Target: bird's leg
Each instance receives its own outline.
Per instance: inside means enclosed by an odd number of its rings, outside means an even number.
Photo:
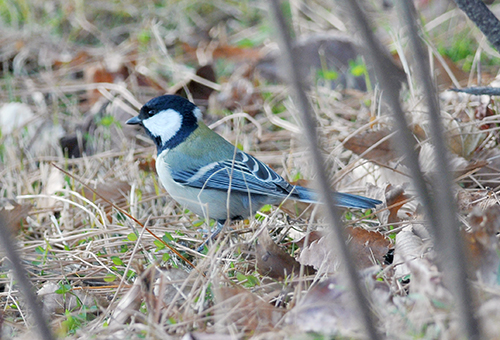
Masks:
[[[225,221],[217,220],[216,223],[217,223],[215,229],[209,237],[197,248],[197,252],[202,252],[206,244],[214,240],[219,234],[222,231]]]

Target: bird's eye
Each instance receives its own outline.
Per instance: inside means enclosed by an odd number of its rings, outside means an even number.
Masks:
[[[148,116],[151,117],[156,114],[155,110],[149,110],[148,112]]]

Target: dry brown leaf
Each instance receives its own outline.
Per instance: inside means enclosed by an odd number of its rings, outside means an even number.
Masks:
[[[122,81],[129,76],[129,72],[127,67],[122,62],[124,58],[115,58],[114,60],[120,64],[107,67],[103,63],[98,65],[92,64],[84,68],[84,76],[85,82],[89,84],[100,83],[113,83],[118,81]],[[88,104],[92,105],[97,102],[102,95],[98,89],[88,90]]]
[[[32,208],[32,204],[20,204],[13,200],[7,199],[0,199],[0,215],[5,223],[11,230],[14,233],[18,232],[21,228],[25,220]]]
[[[306,248],[302,249],[298,258],[297,261],[304,265],[311,266],[322,273],[332,273],[336,271],[338,267],[339,263],[338,257],[334,249],[331,248],[330,243],[325,237],[321,237],[321,238],[310,243]]]
[[[457,162],[457,158],[463,157],[465,159],[462,163],[466,164],[465,160],[472,158],[488,136],[488,133],[482,131],[477,124],[464,124],[456,120],[454,116],[446,112],[442,112],[443,120],[445,127],[447,144],[454,156],[451,160],[452,164]],[[427,132],[427,136],[430,136],[430,123],[425,121],[423,127]]]
[[[437,80],[438,87],[442,89],[448,89],[451,87],[455,86],[448,73],[445,67],[440,60],[434,57],[435,72]],[[461,86],[466,86],[469,80],[469,74],[456,65],[450,58],[445,55],[441,55],[442,60],[444,61],[446,65],[457,80]]]
[[[156,171],[156,167],[155,162],[156,162],[155,158],[149,157],[147,158],[145,158],[139,159],[139,169],[142,171],[150,172],[154,172]]]
[[[300,267],[300,263],[298,262],[285,251],[275,244],[267,232],[263,231],[259,237],[256,246],[257,270],[262,275],[268,276],[274,279],[281,280],[292,274],[299,275]],[[306,266],[304,273],[308,275],[314,271]]]
[[[253,116],[262,111],[263,100],[261,94],[255,87],[254,83],[249,79],[240,77],[223,85],[221,92],[217,94],[216,99],[218,109],[226,109],[232,111],[242,111],[247,113],[252,116]]]
[[[389,208],[377,214],[381,224],[387,225],[398,222],[402,219],[398,215],[398,213],[401,208],[407,201],[410,197],[404,193],[406,185],[400,185],[394,186],[388,183],[385,188],[385,195],[386,206]]]
[[[481,210],[484,210],[490,207],[498,204],[498,200],[491,190],[459,190],[457,194],[457,199],[459,208],[461,212],[466,212],[470,213],[473,209],[477,207]]]
[[[123,207],[127,204],[127,200],[131,187],[128,182],[115,180],[114,179],[113,184],[102,183],[97,185],[98,186],[94,189],[96,193],[89,189],[85,187],[82,188],[83,194],[86,198],[92,201],[97,204],[101,204],[103,206],[104,210],[108,216],[108,220],[111,222],[113,218],[109,215],[112,211],[112,206],[105,201],[100,198],[102,197],[119,207]]]
[[[377,231],[369,231],[363,228],[359,228],[347,227],[346,230],[350,237],[349,246],[353,255],[353,259],[358,268],[361,269],[370,267],[376,264],[380,265],[384,263],[387,254],[391,245],[391,242],[389,238]]]
[[[83,50],[79,50],[76,54],[72,59],[68,61],[57,59],[53,61],[53,68],[56,69],[62,68],[66,66],[75,67],[82,66],[82,67],[92,58],[87,51]]]
[[[498,255],[499,247],[499,242],[497,235],[500,230],[500,206],[494,205],[482,212],[477,208],[469,215],[469,223],[471,228],[471,232],[463,232],[463,236],[465,240],[469,258],[475,271],[477,278],[483,282],[490,285],[497,285],[500,281],[499,271],[500,259]]]
[[[485,103],[481,102],[476,108],[475,113],[474,111],[474,116],[476,120],[482,120],[488,117],[497,115],[496,114],[496,113],[490,106],[490,105],[494,105],[494,102],[492,98],[488,103]],[[480,126],[479,127],[480,130],[484,130],[489,129],[495,127],[496,123],[488,123]]]
[[[390,240],[379,232],[371,231],[361,228],[346,227],[346,232],[349,237],[349,241],[348,245],[354,258],[353,259],[359,269],[367,268],[377,264],[383,264],[385,260],[385,256],[388,252],[391,244]],[[336,253],[332,248],[325,236],[318,239],[318,235],[315,233],[310,241],[309,245],[301,251],[298,261],[302,264],[312,266],[316,269],[322,272],[331,273],[337,269],[339,259]]]
[[[315,241],[317,241],[323,237],[323,233],[319,231],[313,231],[309,233],[308,240],[308,244],[310,244]],[[305,244],[305,241],[307,237],[308,236],[304,236],[304,237],[300,239],[295,242],[294,243],[298,245],[300,248],[304,248]]]
[[[329,278],[312,287],[301,301],[287,315],[286,322],[305,332],[317,332],[323,334],[334,334],[341,333],[342,335],[357,338],[362,330],[359,317],[352,305],[354,299],[346,285],[337,278]]]
[[[216,325],[223,330],[227,330],[227,326],[236,327],[243,332],[250,332],[255,333],[273,330],[277,323],[283,315],[286,310],[276,308],[256,295],[240,287],[221,287],[215,290],[216,302],[215,309]]]
[[[196,105],[207,106],[209,96],[214,90],[213,88],[209,87],[191,79],[187,84],[180,84],[180,88],[175,92],[175,94],[188,98],[187,94],[185,89],[186,87],[193,99],[193,101]],[[211,64],[199,67],[196,72],[196,75],[211,82],[215,83],[217,82],[215,71]]]
[[[476,186],[478,182],[484,187],[496,188],[499,182],[500,178],[500,152],[499,148],[493,148],[474,153],[474,158],[481,162],[485,161],[488,163],[480,169],[474,174],[474,178],[476,181],[465,183],[468,185]],[[464,178],[464,183],[468,178]]]
[[[369,131],[365,133],[356,135],[347,140],[344,144],[345,148],[359,155],[363,154],[366,150],[382,139],[390,135],[391,132],[387,129],[383,129],[375,131]],[[390,139],[387,139],[373,149],[361,156],[365,159],[383,164],[387,164],[390,160],[395,160],[398,156],[397,152],[391,144]]]
[[[261,58],[261,54],[260,49],[243,48],[236,46],[229,45],[214,41],[212,41],[210,47],[212,48],[211,52],[214,59],[222,58],[230,60],[239,61],[256,61]],[[194,47],[186,43],[181,43],[181,46],[185,52],[185,54],[193,60],[197,60],[197,51],[200,46]],[[216,43],[216,46],[213,44]]]

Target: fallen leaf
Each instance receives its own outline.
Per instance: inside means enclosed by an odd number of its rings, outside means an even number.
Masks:
[[[483,160],[481,161],[471,161],[464,167],[460,169],[455,170],[453,174],[454,178],[459,178],[463,176],[468,176],[479,171],[483,168],[487,166],[489,162],[487,161]]]
[[[454,77],[456,78],[460,85],[464,86],[468,84],[469,78],[469,73],[464,71],[453,62],[450,58],[445,55],[441,55],[439,59],[434,56],[434,61],[433,65],[435,66],[434,73],[436,75],[438,87],[441,89],[447,89],[455,85],[451,78],[448,71],[447,71],[446,67],[450,70]],[[440,61],[443,60],[445,65]]]
[[[228,82],[224,83],[221,90],[215,97],[215,102],[217,110],[221,110],[225,109],[230,111],[245,112],[254,117],[257,113],[262,112],[263,100],[260,91],[256,89],[255,84],[242,74],[238,77],[233,76]]]
[[[346,232],[348,236],[348,245],[354,258],[353,259],[358,269],[368,268],[376,264],[383,264],[385,261],[385,257],[389,251],[391,245],[391,241],[381,233],[360,228],[347,227]],[[332,273],[336,271],[339,264],[339,259],[337,253],[331,247],[330,243],[324,236],[318,239],[319,234],[313,234],[308,246],[301,250],[298,260],[301,264],[311,266],[323,273]]]
[[[499,249],[499,241],[497,235],[500,230],[500,208],[497,204],[488,208],[483,212],[476,208],[469,216],[469,224],[471,228],[470,232],[462,232],[466,245],[467,252],[477,277],[483,283],[491,285],[498,285],[500,282],[500,275],[499,271],[500,259],[498,255]]]
[[[83,186],[83,194],[87,199],[91,200],[95,203],[99,203],[105,206],[109,206],[109,204],[101,199],[101,197],[119,206],[124,204],[126,201],[131,187],[129,183],[125,181],[113,180],[112,184],[105,183],[101,183],[97,184],[94,190],[98,195],[97,195],[91,190]]]
[[[308,244],[310,244],[315,241],[317,241],[323,237],[323,233],[319,231],[314,231],[310,232],[308,237],[306,236],[305,236],[294,243],[300,247],[300,248],[304,248],[306,238],[308,238]]]
[[[488,163],[474,173],[474,181],[467,178],[461,180],[469,187],[476,187],[479,182],[483,188],[491,187],[492,188],[496,188],[500,179],[500,150],[497,148],[490,148],[492,149],[487,149],[480,152],[476,152],[473,158],[481,162],[486,162]]]
[[[404,204],[408,202],[409,196],[405,194],[405,189],[407,185],[400,185],[394,186],[388,183],[384,189],[384,198],[386,202],[387,210],[384,210],[377,214],[381,224],[385,225],[389,225],[398,222],[402,219],[398,215],[399,210],[403,207]]]
[[[442,54],[439,59],[434,56],[433,64],[434,68],[433,72],[436,76],[437,80],[437,84],[440,89],[447,89],[455,85],[448,73],[447,69],[448,68],[460,84],[464,86],[468,83],[469,78],[469,74],[456,65],[450,58]],[[393,56],[394,60],[398,66],[402,67],[400,59],[399,54],[395,53]],[[445,67],[441,61],[444,61]]]
[[[479,190],[467,190],[459,189],[457,195],[457,199],[459,210],[462,212],[466,212],[470,213],[473,209],[477,207],[481,210],[484,210],[490,207],[498,204],[497,196],[490,190],[485,189]]]
[[[233,327],[238,327],[238,330],[244,332],[251,332],[257,335],[259,332],[272,331],[285,312],[285,310],[273,307],[270,303],[264,301],[258,296],[240,287],[220,287],[215,290],[216,299],[215,312],[216,325],[225,329],[230,326]]]
[[[200,83],[193,79],[191,79],[185,84],[176,85],[181,87],[174,93],[186,98],[188,98],[186,91],[186,87],[192,97],[195,104],[201,106],[207,106],[210,95],[214,90],[213,88]],[[215,71],[212,65],[209,64],[204,66],[199,67],[196,72],[196,75],[211,82],[215,83],[217,82]]]
[[[298,262],[304,265],[311,266],[315,269],[322,273],[333,273],[338,269],[339,263],[338,257],[334,249],[331,248],[330,243],[323,235],[320,239],[310,242],[308,246],[301,250],[298,258]]]
[[[368,268],[376,264],[382,265],[385,261],[385,257],[387,254],[391,245],[391,242],[389,238],[377,231],[370,231],[359,227],[355,228],[351,227],[347,227],[346,230],[349,236],[349,247],[353,255],[353,259],[358,269]]]
[[[21,228],[26,218],[31,210],[33,206],[30,204],[20,204],[13,200],[2,198],[0,201],[0,215],[8,228],[14,233],[18,232]]]
[[[476,120],[482,120],[488,117],[495,116],[496,112],[490,107],[490,105],[494,105],[494,101],[490,97],[490,101],[488,103],[484,103],[482,102],[476,107],[475,111],[474,116]],[[496,123],[487,123],[489,124],[484,124],[480,126],[479,127],[480,130],[484,130],[489,129],[495,127]]]
[[[387,129],[380,129],[382,130],[369,131],[362,134],[358,134],[350,138],[344,142],[344,147],[358,155],[361,155],[365,159],[383,164],[387,164],[390,160],[395,160],[398,156],[397,152],[391,144],[390,138],[387,137],[392,133]],[[373,149],[367,152],[366,151],[375,144],[385,138],[387,138]]]
[[[150,172],[154,172],[156,171],[155,158],[149,157],[147,158],[145,158],[139,159],[139,168],[141,171]]]
[[[413,227],[406,227],[397,234],[396,233],[393,265],[395,265],[395,272],[396,278],[403,278],[410,275],[411,271],[408,265],[409,262],[422,257],[426,249],[425,249],[423,240],[413,232]]]
[[[128,199],[129,194],[131,187],[129,183],[125,181],[120,181],[115,179],[112,184],[104,183],[100,183],[95,186],[94,192],[88,188],[84,187],[82,188],[83,196],[95,203],[102,205],[107,215],[109,221],[111,222],[112,220],[111,214],[112,210],[112,206],[101,198],[102,197],[108,201],[119,207],[123,207],[127,205]]]
[[[244,48],[236,46],[224,44],[219,42],[214,41],[212,42],[217,44],[215,46],[211,45],[211,51],[213,59],[218,59],[220,58],[237,61],[256,61],[261,58],[261,54],[260,49],[248,48]],[[186,43],[182,43],[181,45],[186,54],[190,56],[192,60],[197,60],[197,51],[200,46],[194,47]]]
[[[363,329],[361,325],[359,316],[353,305],[354,298],[345,284],[336,277],[331,277],[315,285],[309,290],[305,296],[287,315],[285,320],[287,324],[292,325],[305,332],[316,332],[330,335],[339,333],[350,338],[357,338],[361,337]]]
[[[295,275],[299,275],[300,269],[300,263],[298,262],[285,251],[275,244],[267,232],[262,232],[258,239],[256,246],[257,269],[260,274],[266,276],[279,280],[282,280],[293,273]],[[314,271],[306,266],[304,272],[305,276]]]

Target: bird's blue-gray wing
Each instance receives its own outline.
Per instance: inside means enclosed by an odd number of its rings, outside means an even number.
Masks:
[[[179,171],[171,170],[171,175],[174,181],[180,184],[202,189],[213,189],[227,191],[230,186],[232,192],[238,192],[281,197],[285,197],[291,194],[293,196],[297,195],[293,186],[286,181],[269,167],[255,158],[243,152],[237,152],[234,159],[232,159],[211,163],[201,168]]]

